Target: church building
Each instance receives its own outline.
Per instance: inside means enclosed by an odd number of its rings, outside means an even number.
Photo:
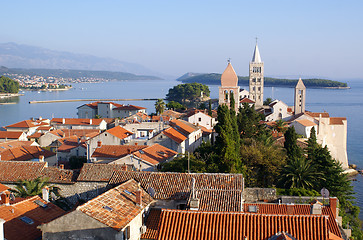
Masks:
[[[238,111],[239,101],[239,96],[240,88],[238,85],[238,77],[230,62],[230,60],[228,60],[228,64],[226,68],[221,77],[221,85],[219,88],[219,105],[221,105],[225,104],[228,106],[230,106],[231,97],[232,98],[234,99],[235,104],[234,108],[236,112]]]
[[[256,41],[256,44],[252,60],[249,65],[249,94],[250,92],[249,98],[255,102],[255,105],[256,109],[263,106],[263,101],[264,79],[264,64],[261,60],[261,59],[257,43]]]

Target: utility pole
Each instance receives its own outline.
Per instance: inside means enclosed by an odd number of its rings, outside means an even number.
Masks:
[[[190,156],[188,151],[188,173],[190,173]]]

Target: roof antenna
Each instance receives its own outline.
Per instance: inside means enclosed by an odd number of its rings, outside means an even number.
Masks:
[[[227,61],[229,64],[231,62],[231,58],[228,58]]]

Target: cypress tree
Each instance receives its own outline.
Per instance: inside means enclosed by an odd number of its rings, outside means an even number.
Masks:
[[[302,157],[302,153],[300,148],[297,144],[297,135],[294,127],[291,127],[285,132],[284,137],[285,137],[284,148],[286,149],[288,158],[291,160],[292,159],[300,158]]]

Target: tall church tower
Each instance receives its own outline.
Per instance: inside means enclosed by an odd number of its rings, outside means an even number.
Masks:
[[[300,77],[295,88],[295,92],[294,109],[294,114],[304,113],[305,111],[305,105],[306,91],[306,87]]]
[[[254,101],[255,101],[255,106],[258,107],[262,107],[263,105],[263,101],[264,79],[264,64],[261,60],[261,59],[257,43],[257,40],[252,60],[249,65],[249,98]]]
[[[219,105],[228,104],[226,105],[230,106],[230,101],[232,94],[235,102],[235,110],[237,114],[239,103],[239,96],[240,88],[238,85],[238,77],[233,68],[229,60],[228,59],[228,64],[226,68],[221,77],[221,85],[219,88]]]

